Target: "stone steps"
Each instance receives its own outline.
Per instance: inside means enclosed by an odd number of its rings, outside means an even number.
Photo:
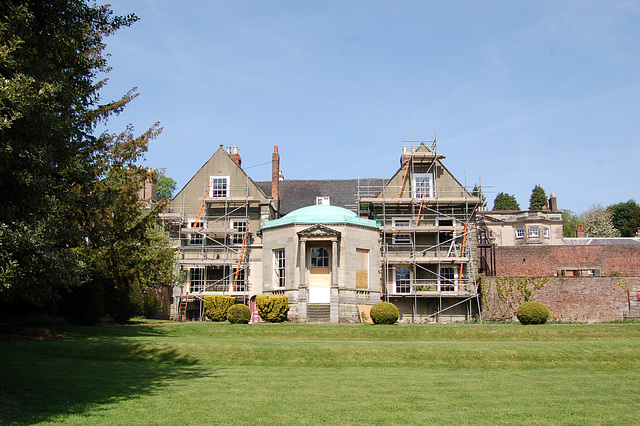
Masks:
[[[307,307],[307,317],[306,322],[317,322],[326,323],[330,322],[330,304],[309,304]]]

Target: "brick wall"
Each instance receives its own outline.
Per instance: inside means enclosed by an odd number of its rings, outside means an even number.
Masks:
[[[543,303],[550,309],[551,319],[569,322],[597,322],[619,320],[623,320],[623,312],[629,310],[631,305],[638,304],[637,291],[640,287],[640,277],[550,277],[548,282],[539,290],[534,291],[531,300]],[[496,277],[483,277],[483,287],[490,290],[483,302],[483,318],[488,319],[501,319],[501,306],[505,306],[498,301],[496,282]],[[514,303],[511,315],[515,316],[516,305]]]
[[[558,268],[595,269],[601,270],[603,276],[610,276],[613,271],[618,272],[623,276],[640,276],[640,245],[614,245],[608,246],[602,245],[600,246],[544,246],[496,247],[496,264],[497,276],[516,276],[520,275],[553,276],[558,275]]]

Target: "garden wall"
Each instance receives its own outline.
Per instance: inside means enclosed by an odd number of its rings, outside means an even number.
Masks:
[[[542,288],[533,291],[530,300],[543,303],[549,308],[552,320],[556,320],[568,322],[597,322],[623,320],[623,312],[638,308],[638,291],[640,291],[640,277],[551,277],[545,278],[535,277],[539,284],[546,282]],[[496,320],[514,318],[517,307],[522,299],[517,288],[510,296],[509,283],[516,281],[520,278],[508,277],[482,277],[483,309],[483,319]]]
[[[601,271],[601,276],[609,276],[613,273],[629,277],[640,277],[640,245],[610,245],[568,246],[534,246],[496,247],[496,276],[517,276],[521,274],[543,276],[557,276],[560,269],[570,269],[597,270]]]

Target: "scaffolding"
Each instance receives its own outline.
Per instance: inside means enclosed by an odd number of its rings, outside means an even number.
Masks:
[[[174,199],[170,207],[162,216],[178,251],[178,260],[181,270],[185,272],[185,281],[178,293],[174,293],[173,317],[178,320],[195,319],[204,320],[204,297],[210,295],[227,295],[236,298],[239,303],[248,304],[249,288],[249,261],[252,249],[259,248],[254,241],[252,230],[258,229],[265,205],[270,205],[250,195],[251,181],[247,175],[245,184],[230,186],[228,180],[223,186],[215,181],[216,176],[207,176],[206,181],[202,183],[202,196],[199,200],[200,206],[190,205],[183,192],[180,200]],[[198,207],[198,214],[194,213]]]
[[[461,305],[466,306],[466,319],[471,318],[476,304],[478,313],[480,312],[478,287],[476,281],[474,261],[475,255],[475,215],[479,201],[444,168],[440,161],[444,156],[438,154],[435,135],[432,141],[413,141],[403,147],[402,171],[388,181],[383,179],[382,186],[377,188],[368,183],[362,186],[358,182],[359,213],[379,221],[381,225],[382,253],[382,280],[383,298],[405,308],[411,303],[411,321],[415,323],[432,321],[443,322],[443,314]],[[448,182],[441,176],[450,177]]]

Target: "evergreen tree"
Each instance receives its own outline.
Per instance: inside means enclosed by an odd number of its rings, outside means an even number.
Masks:
[[[548,206],[548,202],[546,194],[543,188],[539,185],[535,185],[532,191],[529,208],[530,211],[538,211],[542,210],[546,206]]]
[[[486,207],[487,205],[486,198],[484,194],[482,192],[480,187],[476,184],[475,184],[471,194],[475,197],[480,197],[481,201],[479,205],[481,207]]]
[[[9,306],[21,301],[34,305],[44,305],[63,297],[70,300],[84,292],[99,301],[108,288],[124,288],[120,282],[103,280],[105,252],[119,250],[123,245],[133,246],[143,254],[154,246],[156,258],[146,275],[156,278],[155,268],[166,272],[167,264],[157,264],[164,255],[173,256],[172,250],[166,251],[157,232],[157,210],[144,212],[136,196],[139,185],[147,176],[147,171],[135,164],[147,148],[148,141],[159,133],[157,125],[138,138],[133,137],[131,126],[122,135],[94,134],[97,124],[120,112],[136,95],[131,91],[118,100],[100,105],[99,91],[106,81],[96,80],[98,73],[108,72],[103,40],[120,28],[128,26],[138,19],[134,16],[115,16],[107,6],[99,6],[80,0],[4,0],[0,5],[0,177],[5,184],[0,186],[0,298]],[[143,267],[134,255],[129,271]],[[111,256],[111,267],[118,256]]]
[[[520,209],[519,205],[514,195],[509,194],[501,192],[495,197],[493,209],[494,211],[507,210],[519,211]]]

